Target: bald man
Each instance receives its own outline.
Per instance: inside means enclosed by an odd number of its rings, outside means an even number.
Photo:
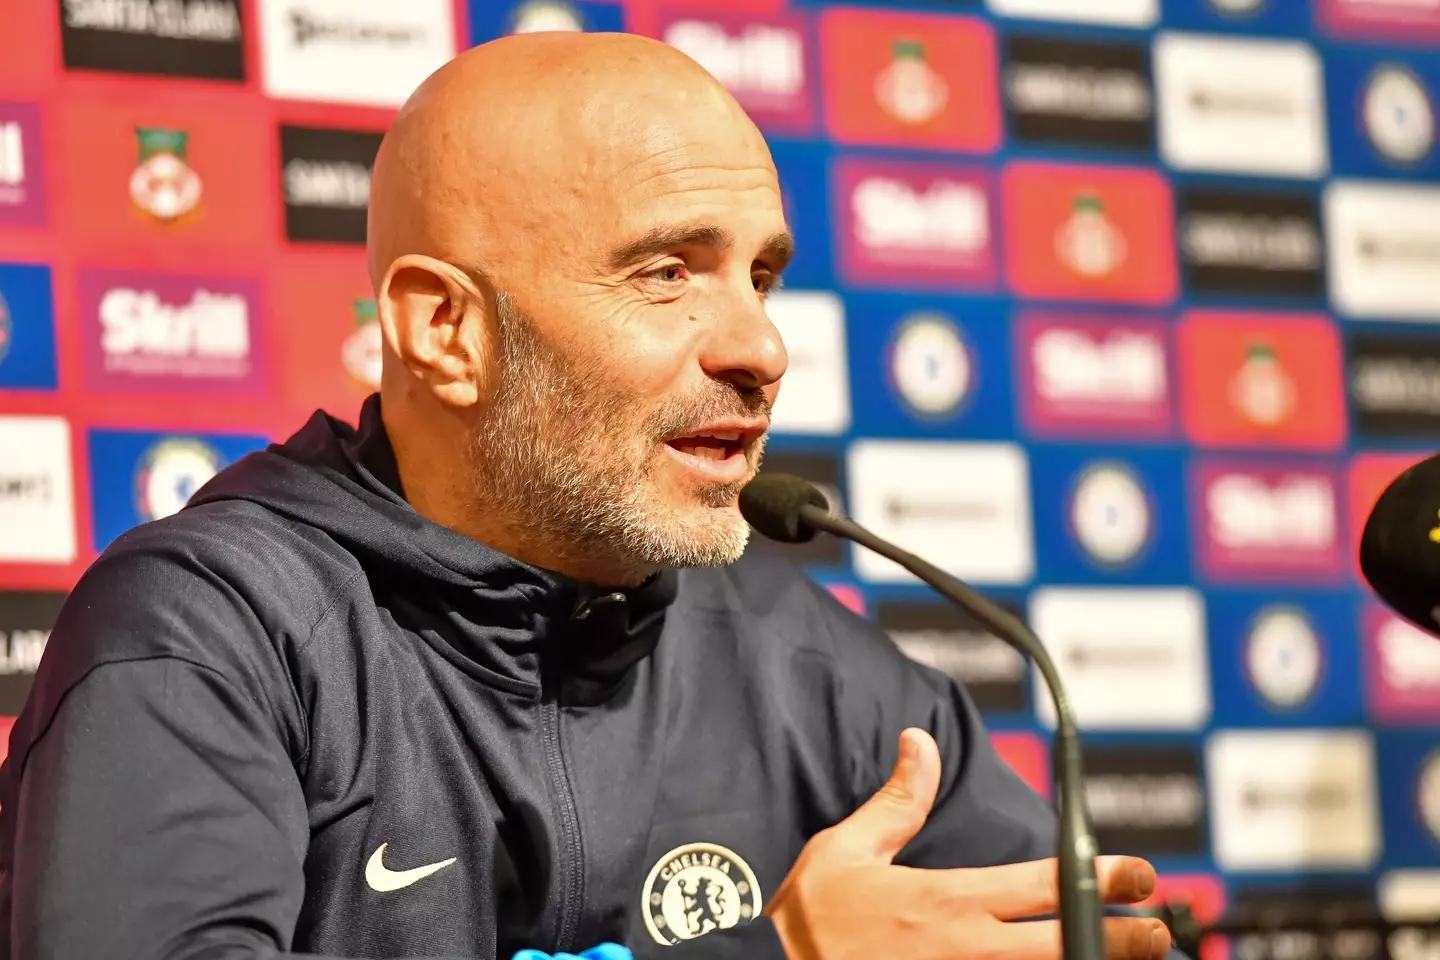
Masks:
[[[1059,960],[1054,921],[1015,922],[1055,910],[1054,817],[997,757],[970,697],[950,679],[917,664],[784,561],[748,554],[736,495],[756,470],[787,355],[764,307],[792,252],[775,171],[761,135],[719,84],[674,49],[637,37],[554,33],[507,38],[469,51],[428,79],[397,117],[376,160],[368,255],[384,340],[383,384],[352,427],[319,412],[290,439],[223,471],[178,514],[124,535],[80,579],[54,631],[0,775],[0,913],[9,925],[0,959],[267,960],[287,956],[485,958],[620,945],[637,957],[706,960]],[[1111,958],[1162,957],[1170,942],[1162,926],[1131,914],[1106,921]],[[1132,904],[1154,888],[1154,871],[1139,859],[1104,858],[1100,873],[1108,901]]]

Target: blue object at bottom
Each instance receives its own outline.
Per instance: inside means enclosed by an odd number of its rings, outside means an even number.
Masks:
[[[627,947],[612,943],[605,943],[589,949],[578,955],[566,953],[551,955],[538,950],[530,949],[521,950],[514,955],[512,960],[633,960],[633,955]]]

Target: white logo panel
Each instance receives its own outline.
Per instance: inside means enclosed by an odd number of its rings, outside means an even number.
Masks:
[[[957,577],[981,583],[1016,584],[1030,580],[1034,566],[1033,528],[1030,507],[1028,460],[1017,444],[863,440],[851,444],[848,460],[851,506],[856,522]],[[911,583],[915,579],[894,563],[858,546],[854,555],[856,570],[862,578],[874,582]]]
[[[1301,41],[1257,40],[1167,32],[1156,39],[1154,65],[1159,112],[1158,127],[1160,150],[1165,160],[1179,169],[1262,175],[1316,178],[1324,175],[1329,168],[1321,61],[1314,49]]]
[[[1151,27],[1159,20],[1159,0],[1062,0],[987,0],[987,7],[994,13],[1001,16],[1101,24],[1126,27]]]
[[[851,416],[844,306],[837,294],[823,291],[779,291],[768,296],[766,308],[769,318],[781,334],[789,360],[772,414],[771,429],[775,433],[832,435],[844,433],[850,426]]]
[[[1440,187],[1337,180],[1326,188],[1323,211],[1326,217],[1331,301],[1340,313],[1359,319],[1384,318],[1440,320]]]
[[[1206,746],[1212,816],[1212,843],[1217,863],[1223,870],[1246,871],[1367,868],[1379,857],[1381,843],[1372,740],[1368,732],[1311,730],[1249,731],[1229,730],[1214,734]]]
[[[0,562],[69,563],[77,556],[70,427],[66,419],[56,417],[0,416]]]
[[[266,94],[276,98],[352,104],[379,107],[399,107],[430,73],[456,55],[452,0],[405,0],[404,4],[383,0],[260,0],[259,9],[263,87]]]
[[[1193,729],[1205,724],[1212,711],[1203,601],[1196,591],[1186,588],[1042,588],[1031,595],[1030,624],[1052,658],[1069,695],[1077,724],[1082,730]],[[1039,719],[1052,729],[1056,722],[1053,705],[1038,670],[1035,674],[1035,700]]]

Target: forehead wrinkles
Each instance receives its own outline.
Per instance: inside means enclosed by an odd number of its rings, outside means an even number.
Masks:
[[[518,97],[486,109],[494,124],[484,131],[463,115],[453,118],[445,139],[461,165],[456,200],[436,198],[466,219],[459,231],[492,259],[552,262],[557,251],[572,253],[611,243],[619,225],[642,216],[643,203],[690,192],[703,204],[707,192],[779,188],[766,145],[744,115],[713,90],[641,83],[633,96],[591,94]],[[584,76],[571,76],[570,83],[580,85]]]

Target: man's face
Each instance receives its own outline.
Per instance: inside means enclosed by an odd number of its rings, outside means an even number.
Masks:
[[[743,551],[749,532],[735,505],[740,490],[758,469],[769,413],[787,359],[780,338],[764,313],[764,300],[788,260],[789,246],[777,184],[762,143],[748,149],[731,145],[723,164],[698,166],[683,146],[660,160],[616,176],[604,201],[587,203],[574,230],[532,261],[537,268],[497,304],[501,347],[499,387],[474,440],[485,498],[543,536],[580,552],[598,552],[639,567],[715,565],[733,561]]]

